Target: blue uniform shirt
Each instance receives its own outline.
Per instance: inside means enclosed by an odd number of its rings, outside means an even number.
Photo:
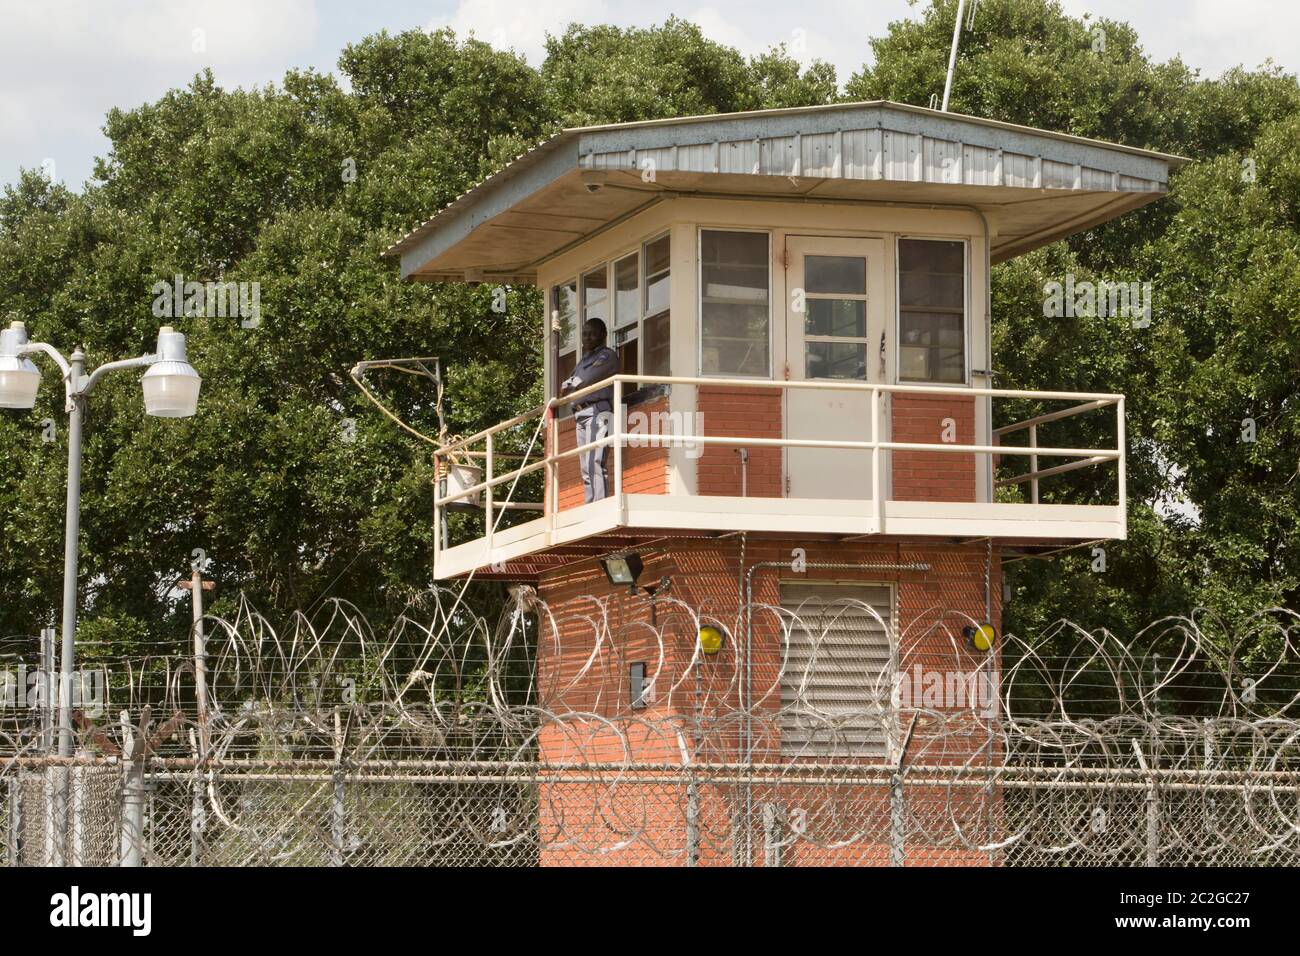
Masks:
[[[601,346],[584,356],[577,364],[572,375],[562,383],[561,392],[576,391],[611,377],[619,372],[619,361],[617,353],[609,346]],[[580,408],[600,402],[612,402],[613,389],[610,385],[578,400],[574,407]]]

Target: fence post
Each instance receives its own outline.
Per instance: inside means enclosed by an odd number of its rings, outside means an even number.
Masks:
[[[132,733],[127,711],[122,711],[121,718],[125,736],[123,751],[124,758],[120,860],[120,867],[138,867],[142,865],[142,852],[144,836],[145,766],[146,743],[144,736],[148,707],[146,716],[142,717],[139,735]]]
[[[1160,738],[1153,719],[1150,733],[1149,742],[1151,753],[1151,763],[1145,803],[1146,815],[1146,866],[1155,867],[1159,865],[1159,815],[1160,811],[1156,772],[1160,764]],[[1151,709],[1155,720],[1159,720],[1159,678],[1160,658],[1158,654],[1153,654],[1151,658],[1151,678],[1152,682]]]
[[[206,809],[204,799],[204,770],[201,762],[207,757],[205,751],[197,749],[195,734],[191,731],[191,744],[201,755],[200,763],[196,765],[191,782],[191,817],[190,866],[198,866],[202,858],[204,833],[206,829]]]
[[[334,711],[335,737],[335,769],[333,775],[333,786],[331,816],[331,866],[342,867],[344,863],[344,847],[346,832],[345,779],[343,764],[343,739],[340,710],[336,707]]]
[[[782,866],[783,836],[783,816],[779,804],[767,802],[762,805],[762,822],[764,833],[764,867],[778,868]]]
[[[194,567],[191,581],[193,622],[193,647],[196,705],[198,729],[197,740],[192,730],[190,734],[191,748],[198,756],[191,785],[191,819],[190,864],[197,867],[202,856],[206,818],[204,802],[204,764],[209,756],[210,744],[208,721],[208,703],[206,641],[202,597],[203,583],[201,567]],[[435,521],[435,548],[438,526]]]
[[[890,777],[890,867],[901,867],[905,866],[905,795],[903,777],[900,772],[893,772]]]
[[[1146,793],[1146,866],[1151,867],[1159,867],[1159,799],[1156,781],[1153,775],[1148,785]]]
[[[83,847],[87,767],[77,766],[68,769],[68,808],[66,866],[81,866],[83,862]]]
[[[121,867],[140,867],[142,863],[142,851],[144,835],[144,815],[145,797],[144,766],[143,761],[132,758],[125,766],[123,789],[123,805],[121,851]]]
[[[893,769],[890,776],[890,849],[889,866],[894,867],[905,867],[906,813],[906,803],[904,777],[907,759],[907,752],[919,719],[920,714],[914,714],[906,732],[897,743],[897,748],[893,755]]]
[[[52,676],[53,672],[55,630],[52,626],[42,630],[41,639],[41,669],[38,686],[41,706],[41,750],[45,755],[53,754],[55,747],[55,736],[54,732],[55,714],[53,695],[55,688]]]
[[[22,807],[20,778],[16,774],[8,779],[8,792],[6,796],[8,808],[7,815],[6,844],[6,862],[9,867],[17,867],[20,863],[20,837],[22,830]]]
[[[68,769],[65,765],[47,766],[45,773],[44,787],[46,820],[45,834],[46,850],[44,861],[46,866],[62,867],[65,863],[67,842],[67,791]]]
[[[686,866],[695,868],[699,863],[699,809],[698,786],[693,773],[688,765],[687,771],[688,775],[686,817]]]
[[[202,858],[204,833],[206,829],[206,810],[204,800],[204,778],[203,771],[196,768],[192,782],[191,825],[191,836],[190,859],[191,866],[198,866]]]

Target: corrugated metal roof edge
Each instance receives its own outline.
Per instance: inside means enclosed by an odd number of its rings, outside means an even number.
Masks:
[[[715,114],[705,114],[631,122],[566,128],[535,146],[475,185],[384,250],[383,256],[395,256],[424,236],[438,218],[465,205],[479,193],[528,169],[562,144],[585,133],[656,127],[759,117],[770,117],[859,108],[886,108],[928,116],[956,119],[995,129],[1002,129],[1158,159],[1177,169],[1193,161],[1189,158],[1096,139],[963,114],[942,111],[886,100],[844,102],[806,107],[796,107]]]
[[[465,206],[480,193],[526,171],[568,141],[580,135],[578,131],[566,129],[539,143],[498,170],[476,184],[407,233],[383,251],[382,256],[396,256],[425,235],[435,221],[446,214]]]
[[[630,129],[763,116],[767,117],[861,108],[888,108],[921,115],[961,120],[984,126],[1009,130],[1160,159],[1179,167],[1193,161],[1189,158],[1106,141],[969,115],[938,110],[886,100],[841,102],[807,107],[796,107],[717,114],[705,114],[625,123],[566,128],[563,133],[584,133],[622,129]]]

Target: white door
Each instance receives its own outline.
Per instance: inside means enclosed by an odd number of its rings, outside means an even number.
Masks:
[[[787,239],[786,251],[788,300],[786,327],[787,377],[791,380],[862,382],[883,382],[883,346],[885,330],[885,282],[884,243],[881,239],[793,236]],[[866,390],[786,388],[785,420],[787,437],[797,439],[868,441],[871,437],[871,398]],[[871,451],[827,448],[787,448],[785,458],[787,497],[872,499]]]

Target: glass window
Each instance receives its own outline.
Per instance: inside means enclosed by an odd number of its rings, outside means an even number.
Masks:
[[[633,253],[614,262],[614,329],[611,343],[618,353],[621,374],[639,375],[638,358],[638,349],[640,305],[639,283],[640,279],[639,258],[638,253]]]
[[[899,241],[899,378],[903,380],[960,384],[966,382],[965,311],[965,243],[958,241],[904,239]]]
[[[559,395],[559,385],[572,374],[576,365],[578,341],[577,314],[577,283],[575,279],[570,282],[554,287],[552,291],[552,308],[558,329],[555,335],[556,349],[555,376],[555,395]]]
[[[866,259],[859,256],[835,256],[809,255],[805,258],[805,291],[811,293],[864,295],[866,291]]]
[[[639,274],[638,254],[634,253],[614,262],[615,293],[615,326],[621,328],[630,324],[635,325],[640,317]]]
[[[643,249],[645,267],[643,336],[644,340],[644,374],[666,376],[671,375],[670,350],[670,236],[664,236],[645,245]]]
[[[866,299],[838,299],[806,298],[805,303],[805,334],[809,336],[866,337]]]
[[[867,337],[866,258],[859,256],[806,255],[804,259],[804,308],[805,377],[811,379],[846,379],[865,380],[867,376]]]
[[[608,274],[606,266],[602,266],[584,274],[582,280],[583,323],[593,319],[601,319],[609,328],[609,301]]]
[[[701,370],[705,375],[770,376],[769,346],[770,336],[770,262],[769,235],[761,233],[702,230],[701,237]]]

